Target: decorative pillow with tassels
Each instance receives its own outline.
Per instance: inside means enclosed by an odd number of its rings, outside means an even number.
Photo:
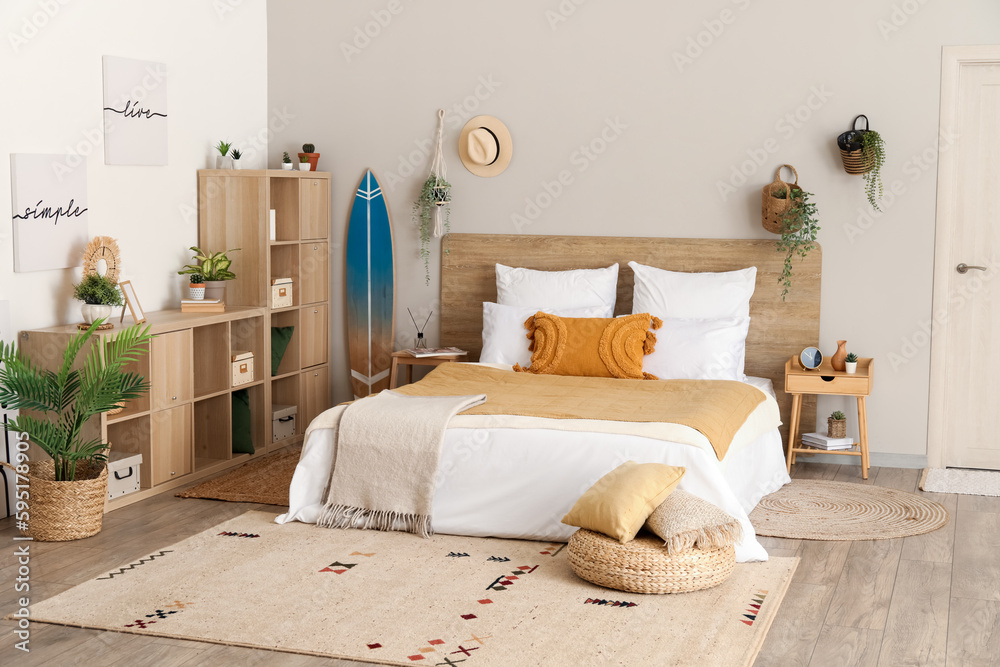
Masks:
[[[654,351],[656,336],[650,329],[658,329],[662,324],[661,320],[646,313],[636,314],[615,318],[568,318],[539,312],[526,320],[525,324],[532,354],[530,367],[524,368],[518,364],[513,367],[515,371],[542,374],[630,379],[659,379],[655,376],[643,372],[643,358]]]
[[[695,547],[703,549],[714,549],[735,544],[742,538],[742,527],[738,520],[712,504],[688,492],[678,489],[663,501],[647,519],[644,527],[665,540],[666,553],[673,554]]]

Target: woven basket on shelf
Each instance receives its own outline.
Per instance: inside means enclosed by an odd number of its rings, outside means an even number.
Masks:
[[[796,169],[790,165],[780,165],[776,171],[775,180],[762,188],[762,225],[767,231],[777,234],[783,233],[783,217],[792,205],[794,192],[801,192],[801,188],[797,185],[798,178]],[[783,181],[780,176],[783,167],[788,167],[794,175],[795,181],[790,183]],[[779,192],[784,192],[784,199],[773,195]]]
[[[581,529],[572,535],[568,544],[568,559],[572,568],[581,578],[601,586],[634,593],[659,594],[689,592],[716,586],[727,579],[735,567],[735,551],[733,545],[707,550],[693,548],[671,555],[667,553],[660,538],[643,532],[636,539],[624,544],[597,532]]]
[[[863,114],[856,117],[852,129],[838,136],[837,141],[845,170],[848,174],[857,175],[867,173],[875,167],[875,163],[870,154],[866,154],[862,147],[863,135],[869,131],[867,117]],[[865,122],[865,129],[857,128],[858,121],[863,118]]]
[[[840,420],[836,420],[832,418],[828,418],[828,437],[835,438],[842,438],[846,437],[846,419]]]
[[[52,461],[29,463],[28,486],[30,497],[28,528],[21,533],[40,541],[65,541],[83,538],[97,534],[101,529],[107,490],[107,464],[78,463],[75,481],[55,481],[55,467]]]

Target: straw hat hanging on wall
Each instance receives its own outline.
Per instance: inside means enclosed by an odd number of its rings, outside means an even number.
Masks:
[[[505,170],[509,164],[512,154],[512,140],[507,128],[498,118],[483,115],[472,118],[463,128],[459,141],[459,154],[463,163],[469,171],[478,176],[485,177],[497,176]]]

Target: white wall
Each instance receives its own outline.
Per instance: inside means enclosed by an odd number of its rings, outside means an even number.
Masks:
[[[266,94],[266,9],[264,0],[6,0],[0,4],[0,90],[4,91],[0,114],[0,266],[0,299],[10,299],[14,328],[26,329],[80,321],[78,302],[72,300],[72,282],[80,280],[80,268],[13,274],[8,153],[87,153],[90,236],[108,235],[118,239],[123,258],[122,278],[131,280],[145,311],[176,307],[185,280],[174,272],[190,259],[189,246],[197,244],[196,170],[215,165],[210,146],[223,137],[247,148],[248,167],[264,167],[269,117]],[[160,167],[104,166],[102,127],[102,55],[115,55],[166,63],[168,72],[169,165]]]
[[[852,351],[877,358],[875,389],[869,404],[871,448],[917,464],[925,452],[929,349],[921,328],[930,315],[941,45],[997,42],[1000,5],[990,0],[849,0],[833,3],[739,0],[698,3],[606,3],[575,0],[416,3],[411,0],[335,3],[312,0],[271,0],[268,6],[269,104],[293,106],[296,116],[287,135],[270,146],[271,162],[308,139],[322,152],[321,168],[334,172],[333,239],[343,241],[353,191],[366,166],[380,176],[393,216],[398,273],[397,314],[398,345],[408,345],[412,327],[404,309],[437,311],[438,271],[425,288],[409,209],[426,175],[427,162],[418,147],[433,135],[437,107],[449,109],[446,152],[454,199],[451,228],[461,232],[735,238],[772,238],[760,226],[759,193],[780,163],[792,163],[819,206],[824,265],[820,348],[831,354],[842,337]],[[858,113],[866,113],[887,142],[886,185],[897,192],[878,215],[867,206],[861,178],[844,173],[834,139]],[[457,154],[458,129],[477,112],[501,117],[513,133],[514,155],[510,169],[495,179],[479,179],[464,169]],[[334,309],[335,397],[349,397],[342,310]],[[723,199],[718,185],[766,147],[762,165],[747,163],[750,175]],[[545,189],[565,169],[573,182],[550,202]],[[842,399],[822,400],[821,415],[849,405]],[[297,45],[307,26],[313,37],[306,57]],[[592,161],[580,151],[591,143],[603,152]],[[334,272],[334,295],[343,293],[342,269]],[[517,227],[517,216],[536,214],[530,225]],[[407,165],[410,155],[420,166],[410,175]]]

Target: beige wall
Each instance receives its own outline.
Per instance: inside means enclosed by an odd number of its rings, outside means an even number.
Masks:
[[[830,354],[843,337],[852,351],[878,359],[874,394],[870,402],[870,435],[876,461],[918,464],[925,453],[929,348],[923,328],[930,315],[941,45],[1000,41],[1000,5],[991,0],[901,0],[810,2],[737,0],[708,3],[615,3],[578,0],[419,3],[408,0],[338,3],[315,0],[271,0],[268,4],[268,105],[292,110],[291,128],[269,145],[270,165],[308,140],[322,153],[321,167],[334,173],[334,259],[341,260],[352,193],[367,166],[381,179],[395,224],[398,345],[410,344],[412,330],[405,307],[424,314],[434,308],[429,341],[436,343],[438,271],[426,288],[409,207],[427,173],[426,153],[439,106],[447,109],[446,154],[453,191],[452,229],[462,232],[736,238],[770,238],[760,225],[759,193],[780,163],[792,163],[819,206],[824,262],[821,348]],[[858,113],[866,113],[887,144],[885,213],[873,213],[866,203],[862,181],[843,172],[834,140]],[[502,118],[514,137],[514,158],[507,172],[495,179],[481,179],[464,170],[456,151],[458,131],[467,118],[482,112]],[[333,309],[335,397],[348,398],[343,309]],[[849,405],[839,398],[822,401],[820,414]],[[334,270],[334,295],[343,293],[342,261]]]
[[[188,247],[197,243],[196,170],[215,164],[210,145],[225,137],[244,149],[248,166],[264,167],[269,127],[276,115],[268,111],[266,95],[266,8],[264,0],[134,0],[4,0],[0,5],[0,90],[4,90],[0,115],[0,299],[10,299],[13,329],[20,330],[80,321],[79,302],[72,300],[72,283],[80,280],[81,268],[24,273],[13,273],[8,153],[62,153],[86,157],[90,236],[108,235],[118,239],[123,258],[122,280],[131,280],[145,311],[177,307],[185,280],[175,271],[190,259]],[[167,64],[169,165],[163,167],[104,165],[102,55],[113,55],[161,62]]]

